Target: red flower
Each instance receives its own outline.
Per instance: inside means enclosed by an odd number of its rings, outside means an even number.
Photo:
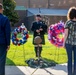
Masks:
[[[27,33],[26,38],[26,39],[30,37],[29,36]]]
[[[17,45],[20,46],[20,44]]]

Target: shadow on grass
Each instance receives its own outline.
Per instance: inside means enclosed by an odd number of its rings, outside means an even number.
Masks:
[[[8,58],[6,60],[6,65],[8,66],[12,66],[10,65],[16,66],[14,62]]]
[[[58,64],[57,62],[48,58],[43,58],[45,57],[41,58],[49,63],[53,63]]]
[[[6,75],[26,75],[22,71],[21,69],[19,69],[20,68],[15,65],[15,63],[11,60],[8,57],[6,61],[6,69],[5,69]],[[10,66],[12,63],[14,66]],[[7,64],[7,63],[9,63]],[[9,64],[9,65],[8,65]]]

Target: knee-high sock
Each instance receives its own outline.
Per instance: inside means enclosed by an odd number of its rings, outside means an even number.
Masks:
[[[41,58],[42,48],[42,47],[39,47],[39,55]]]
[[[38,47],[35,47],[35,51],[36,57],[38,57],[37,53]]]

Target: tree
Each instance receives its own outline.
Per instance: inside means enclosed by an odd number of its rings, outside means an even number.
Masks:
[[[3,0],[4,11],[4,15],[8,16],[9,20],[10,20],[12,25],[13,25],[18,22],[19,18],[17,12],[15,11],[16,3],[14,0]]]

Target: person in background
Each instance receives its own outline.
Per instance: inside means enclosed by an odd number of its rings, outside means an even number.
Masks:
[[[0,2],[0,75],[5,75],[5,65],[7,52],[9,50],[10,46],[10,33],[11,29],[10,28],[10,22],[7,17],[3,15],[3,9],[4,11],[3,6]]]
[[[39,45],[39,57],[41,57],[42,47],[42,45],[45,45],[45,40],[44,35],[47,31],[47,26],[43,20],[42,22],[42,18],[41,15],[37,14],[39,15],[36,15],[36,21],[32,23],[32,25],[31,30],[32,30],[34,34],[33,35],[33,42],[35,49],[36,57],[38,57],[38,52],[37,54],[38,50],[37,52],[38,48],[38,46],[34,41],[34,40],[36,36],[41,36],[39,37],[43,40],[42,41]]]
[[[76,75],[76,7],[71,7],[68,12],[67,17],[68,21],[66,22],[65,27],[64,40],[63,47],[66,48],[67,55],[68,59],[68,75]],[[72,67],[72,63],[74,60],[74,67]]]

